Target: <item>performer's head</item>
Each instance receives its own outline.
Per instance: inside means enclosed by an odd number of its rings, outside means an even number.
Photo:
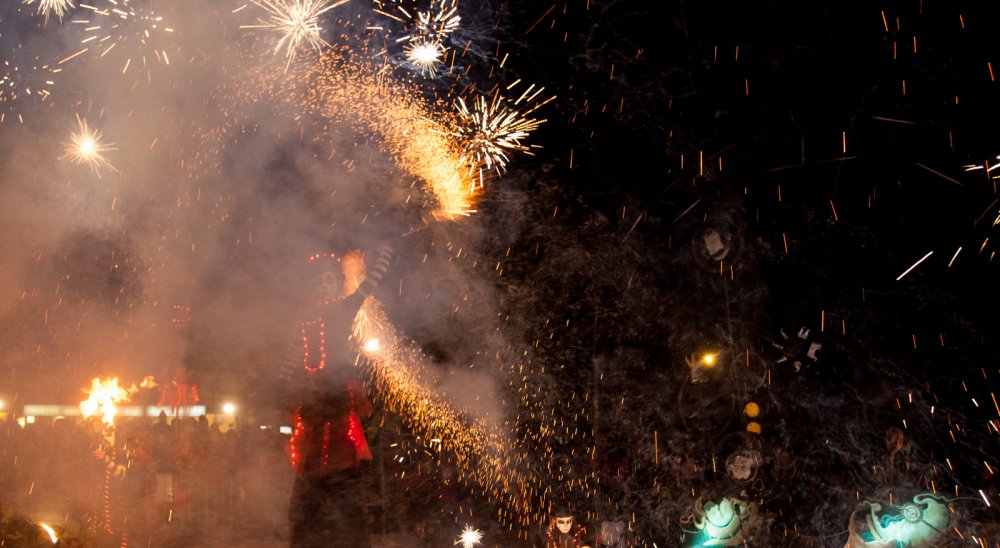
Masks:
[[[568,505],[562,504],[557,506],[553,515],[553,523],[558,531],[563,534],[568,534],[574,526],[574,517]]]
[[[338,254],[330,252],[311,255],[308,260],[316,285],[316,299],[320,305],[340,300],[356,291],[364,276],[364,263],[360,250],[351,250],[342,254]]]

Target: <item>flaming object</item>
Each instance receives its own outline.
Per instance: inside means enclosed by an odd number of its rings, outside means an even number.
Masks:
[[[109,379],[93,378],[90,390],[83,389],[88,395],[88,399],[80,403],[81,414],[86,418],[100,414],[102,422],[109,426],[113,425],[117,410],[117,404],[128,401],[133,391],[118,386],[118,377],[114,377]]]

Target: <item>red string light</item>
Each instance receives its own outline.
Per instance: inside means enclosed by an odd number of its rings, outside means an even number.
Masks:
[[[326,363],[325,340],[325,324],[322,319],[318,319],[310,321],[303,322],[301,328],[303,344],[303,363],[305,370],[311,374],[324,368]],[[318,348],[319,360],[315,367],[311,367],[310,339],[309,332],[312,328],[316,331],[316,338],[318,338]]]

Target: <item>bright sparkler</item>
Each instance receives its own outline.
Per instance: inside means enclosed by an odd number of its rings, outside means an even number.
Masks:
[[[53,528],[47,524],[43,522],[39,522],[39,526],[47,533],[52,544],[56,545],[59,541],[58,536]]]
[[[80,4],[80,7],[91,11],[94,15],[89,19],[74,19],[71,23],[84,25],[88,35],[82,42],[84,48],[61,60],[60,64],[92,49],[98,52],[99,58],[105,58],[114,51],[124,52],[125,58],[122,69],[124,75],[134,65],[147,72],[148,81],[152,79],[149,67],[154,59],[160,64],[169,65],[170,61],[167,52],[160,43],[168,34],[173,33],[174,29],[165,25],[162,17],[143,5],[136,6],[132,0],[103,0],[108,5],[102,8],[89,4]]]
[[[472,548],[480,543],[483,536],[482,532],[474,528],[470,525],[466,525],[460,534],[459,538],[454,544],[456,545],[461,544],[463,548]]]
[[[117,410],[117,404],[128,401],[130,397],[130,391],[119,386],[117,376],[109,379],[93,378],[90,390],[83,390],[88,395],[88,399],[80,403],[81,414],[86,418],[100,414],[102,422],[109,426],[113,425]]]
[[[445,54],[445,50],[441,42],[436,40],[422,38],[415,41],[410,41],[404,49],[406,55],[407,61],[417,68],[420,72],[433,78],[436,74],[436,68],[441,62]]]
[[[38,0],[38,6],[37,10],[39,14],[44,14],[46,19],[51,15],[55,15],[61,19],[64,15],[75,7],[73,0]],[[28,5],[34,4],[36,0],[24,0],[24,3]]]
[[[328,44],[321,36],[322,28],[319,23],[322,14],[347,2],[349,0],[250,0],[254,4],[267,12],[267,17],[257,19],[261,24],[240,26],[251,29],[257,28],[272,30],[282,34],[274,48],[274,54],[284,49],[287,59],[286,70],[302,47],[309,46],[318,53]]]
[[[72,134],[70,144],[65,147],[65,155],[61,158],[68,158],[76,163],[89,165],[99,177],[102,166],[108,168],[112,171],[117,171],[102,154],[115,150],[114,143],[102,143],[102,132],[90,128],[86,120],[77,115],[78,130]]]

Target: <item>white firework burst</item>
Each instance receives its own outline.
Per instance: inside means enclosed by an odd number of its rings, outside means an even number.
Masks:
[[[286,70],[298,53],[304,47],[310,47],[318,53],[328,43],[322,37],[322,29],[319,18],[326,12],[347,2],[349,0],[251,0],[253,4],[267,12],[267,17],[258,19],[259,25],[245,25],[240,28],[258,28],[271,30],[282,34],[274,48],[274,54],[284,49],[287,59]]]
[[[75,5],[72,0],[24,0],[24,3],[28,5],[38,4],[37,10],[39,14],[43,14],[47,18],[51,15],[55,15],[61,19],[67,13],[75,7]]]
[[[404,49],[407,61],[424,74],[434,78],[437,67],[442,61],[445,55],[445,50],[440,41],[428,39],[420,39],[418,40],[410,41]]]
[[[462,548],[473,548],[481,542],[484,533],[467,524],[460,534],[459,539],[453,544],[457,545],[461,544]]]
[[[500,175],[504,174],[509,158],[508,153],[515,151],[531,154],[531,149],[536,147],[523,144],[523,140],[546,120],[527,116],[554,98],[547,99],[523,110],[519,108],[522,104],[532,104],[545,88],[536,88],[532,85],[514,102],[505,101],[497,92],[490,101],[484,96],[477,97],[470,107],[461,97],[456,102],[459,117],[458,126],[448,133],[458,139],[463,149],[461,159],[472,175],[478,171],[479,186],[483,185],[484,171],[494,171]],[[518,82],[507,87],[508,91],[514,87]]]

